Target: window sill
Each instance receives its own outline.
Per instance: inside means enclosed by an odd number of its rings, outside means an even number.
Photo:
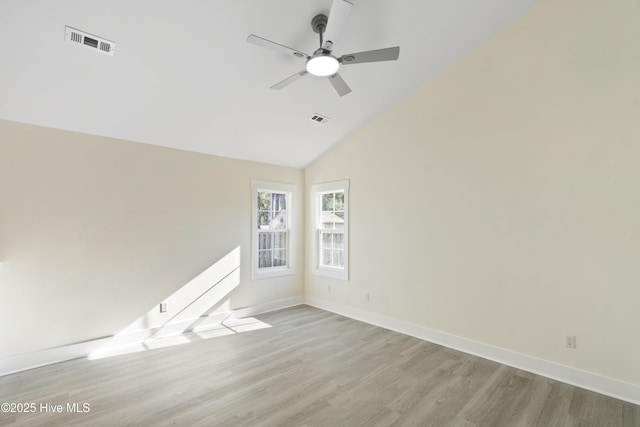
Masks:
[[[252,277],[252,280],[258,280],[262,279],[293,275],[295,274],[295,270],[288,268],[283,268],[281,269],[276,269],[268,271],[263,271],[255,272]]]
[[[349,279],[348,275],[348,271],[344,270],[319,268],[315,268],[312,270],[312,274],[316,275],[335,279],[339,280],[348,281]]]

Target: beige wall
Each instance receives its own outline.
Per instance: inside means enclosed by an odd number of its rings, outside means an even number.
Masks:
[[[640,205],[637,188],[640,176],[640,8],[636,1],[596,2],[547,0],[457,64],[315,162],[306,172],[0,121],[0,358],[106,336],[118,332],[238,246],[241,250],[241,280],[225,307],[238,308],[302,295],[306,278],[306,294],[640,385],[640,314]],[[250,179],[297,183],[297,224],[303,224],[303,185],[350,178],[351,212],[351,281],[343,282],[302,273],[312,258],[304,253],[304,233],[298,233],[298,270],[295,277],[250,281]],[[565,334],[578,335],[576,351],[563,348]]]
[[[240,284],[220,307],[234,309],[303,295],[303,261],[299,262],[296,276],[252,281],[250,271],[251,179],[258,179],[297,184],[296,223],[303,224],[303,172],[299,170],[221,158],[111,139],[0,121],[0,292],[0,358],[111,335],[121,330],[238,246],[241,250]],[[297,260],[304,260],[304,232],[297,233]]]
[[[306,295],[377,313],[634,384],[640,384],[640,62],[640,7],[636,1],[603,2],[571,0],[546,0],[502,32],[307,168],[305,178],[307,190],[315,183],[348,178],[351,183],[351,281],[342,282],[314,276],[307,263]],[[577,350],[564,349],[563,340],[566,334],[577,335]],[[365,302],[365,292],[370,292],[371,302]]]

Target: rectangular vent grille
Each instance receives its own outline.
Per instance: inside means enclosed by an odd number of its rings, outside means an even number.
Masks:
[[[65,29],[65,39],[78,45],[86,47],[98,52],[113,56],[115,49],[115,43],[100,37],[95,36],[85,32],[66,26]]]
[[[109,43],[104,42],[100,42],[100,50],[106,52],[106,53],[110,53],[111,51],[111,44]]]
[[[82,35],[79,33],[75,32],[71,32],[70,34],[71,38],[71,42],[72,41],[79,43],[82,43]]]
[[[321,115],[317,113],[316,113],[309,119],[312,121],[319,123],[324,123],[328,122],[329,118]]]

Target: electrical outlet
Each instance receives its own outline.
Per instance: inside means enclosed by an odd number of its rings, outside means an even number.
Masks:
[[[575,349],[576,347],[576,336],[571,336],[567,335],[566,337],[565,335],[565,345],[567,348],[571,348]]]
[[[160,313],[166,313],[167,311],[167,303],[163,302],[164,303],[160,303]]]
[[[366,301],[370,301],[370,294],[371,293],[367,292],[365,294],[365,299]]]

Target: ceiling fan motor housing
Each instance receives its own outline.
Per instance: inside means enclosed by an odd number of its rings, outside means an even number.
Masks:
[[[328,21],[328,17],[326,15],[322,14],[318,14],[312,19],[311,24],[312,28],[315,33],[323,33],[325,30],[327,26]]]

